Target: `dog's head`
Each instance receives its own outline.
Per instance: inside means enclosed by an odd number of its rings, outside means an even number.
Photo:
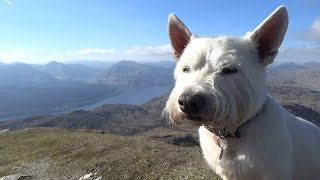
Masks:
[[[209,125],[232,132],[241,124],[257,113],[261,108],[265,100],[265,67],[272,62],[284,37],[288,23],[288,17],[286,8],[282,6],[277,9],[256,28],[252,33],[248,33],[242,37],[237,37],[221,36],[209,38],[199,38],[191,33],[188,29],[174,14],[170,14],[168,20],[168,30],[174,56],[177,62],[174,74],[176,83],[167,103],[164,111],[172,123],[180,123],[186,121],[196,125]]]

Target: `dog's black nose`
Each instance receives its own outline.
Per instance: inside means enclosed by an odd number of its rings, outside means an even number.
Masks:
[[[181,110],[182,111],[188,115],[191,116],[194,114],[198,113],[204,106],[205,104],[205,99],[202,95],[198,94],[194,94],[184,93],[178,98],[178,102]]]

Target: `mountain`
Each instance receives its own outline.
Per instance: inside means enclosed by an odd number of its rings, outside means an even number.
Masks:
[[[283,63],[275,65],[269,65],[271,66],[267,68],[268,72],[270,73],[282,71],[294,71],[299,70],[304,68],[304,66],[296,64],[297,63],[289,62],[285,62],[287,63]]]
[[[119,89],[126,90],[130,88],[134,88],[138,91],[139,88],[151,87],[169,85],[172,81],[171,71],[163,67],[136,63],[132,61],[125,61],[119,62],[108,69],[103,67],[99,70],[85,65],[75,64],[65,64],[53,61],[44,65],[36,65],[20,63],[8,64],[1,64],[0,69],[0,120],[30,116],[42,114],[53,113],[71,110],[86,105],[90,105],[104,99],[122,93]],[[102,77],[104,77],[104,81],[97,82]],[[101,76],[102,68],[105,73]],[[130,90],[125,92],[130,95]]]
[[[39,70],[46,72],[52,76],[57,79],[63,80],[78,81],[82,81],[86,82],[95,81],[96,75],[101,72],[96,69],[80,64],[64,64],[59,62],[53,61],[43,66],[38,66]]]
[[[82,79],[90,78],[89,75],[94,76],[95,71],[94,70],[82,65],[66,65],[56,62],[52,62],[46,65],[33,65],[21,63],[3,64],[0,67],[0,120],[5,119],[24,116],[28,116],[65,111],[78,107],[91,104],[108,97],[118,94],[118,90],[115,86],[102,84],[95,84],[75,81],[75,79],[84,78]],[[68,77],[68,76],[73,77],[73,79]]]
[[[304,67],[311,68],[320,68],[320,62],[312,61],[308,62],[305,63],[301,65]]]
[[[43,72],[34,68],[27,64],[21,63],[17,63],[13,64],[4,64],[0,66],[0,86],[15,86],[20,85],[18,86],[23,86],[31,84],[38,84],[52,82],[56,82],[57,79],[56,79],[49,74],[50,73]]]
[[[271,66],[268,70],[267,77],[269,86],[270,85],[277,86],[290,86],[301,87],[311,89],[318,91],[320,91],[320,63],[316,62],[311,62],[300,65],[299,65],[292,63],[286,63],[279,65],[275,66]]]
[[[99,79],[102,83],[115,85],[124,88],[138,88],[145,87],[158,86],[167,85],[173,83],[173,74],[171,69],[149,65],[147,64],[142,64],[132,61],[121,61],[111,66],[105,73],[101,74]]]
[[[99,70],[104,70],[109,68],[118,61],[102,61],[86,60],[77,60],[75,61],[69,61],[64,63],[67,64],[79,64],[87,66],[91,68],[93,68]]]
[[[172,60],[164,60],[162,61],[144,61],[140,63],[151,65],[155,67],[161,67],[169,69],[171,69],[173,73],[173,71],[176,65],[176,61]]]

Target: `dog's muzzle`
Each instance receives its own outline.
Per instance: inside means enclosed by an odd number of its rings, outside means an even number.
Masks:
[[[178,103],[181,110],[183,112],[186,114],[187,118],[194,119],[200,111],[204,108],[206,101],[205,97],[204,96],[200,94],[184,93],[178,98]]]

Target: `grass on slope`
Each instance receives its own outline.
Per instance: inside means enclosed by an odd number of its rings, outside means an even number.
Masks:
[[[128,137],[115,135],[105,134],[96,131],[82,130],[48,129],[33,129],[8,132],[0,134],[0,177],[19,173],[32,175],[36,179],[77,179],[86,173],[95,172],[104,179],[218,179],[208,167],[203,158],[199,147],[181,147],[172,145],[145,137],[135,136]]]

